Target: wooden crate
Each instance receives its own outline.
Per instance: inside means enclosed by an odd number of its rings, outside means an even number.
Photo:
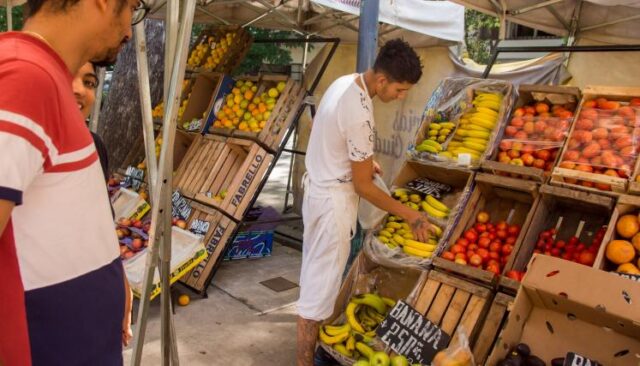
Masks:
[[[188,95],[188,101],[181,118],[178,121],[178,128],[189,131],[200,131],[205,123],[208,112],[211,108],[214,101],[214,97],[223,75],[219,73],[206,72],[197,74],[194,78],[193,85]],[[201,121],[193,125],[188,127],[193,119]]]
[[[550,103],[573,103],[576,107],[570,112],[575,113],[581,96],[580,90],[576,87],[537,85],[520,85],[518,88],[518,99],[515,105],[514,110],[537,101],[544,101]],[[545,183],[549,178],[551,173],[539,168],[522,166],[498,162],[499,149],[495,149],[490,157],[485,161],[481,165],[482,170],[494,174],[535,181],[539,183]],[[559,154],[564,146],[566,139],[566,135],[562,141],[557,142],[558,146],[550,149],[557,149],[558,153],[553,163],[554,168],[559,160]]]
[[[443,331],[452,336],[451,343],[456,343],[462,326],[469,337],[470,345],[474,345],[482,327],[483,323],[491,304],[492,292],[486,288],[436,270],[428,272],[428,277],[416,300],[414,308],[421,313],[429,320],[440,327]]]
[[[217,159],[223,151],[226,144],[226,139],[221,137],[210,135],[203,136],[197,135],[184,156],[173,178],[173,185],[174,189],[179,189],[184,196],[194,199],[196,195],[205,184],[210,173],[216,164]]]
[[[514,256],[522,242],[524,235],[528,228],[538,201],[538,194],[539,186],[536,182],[496,176],[484,173],[477,173],[475,180],[475,187],[458,224],[449,237],[447,249],[451,247],[464,232],[475,224],[477,214],[481,211],[489,213],[491,223],[503,220],[512,225],[520,225],[520,232],[510,257]],[[463,265],[438,257],[433,260],[435,267],[462,277],[490,288],[494,288],[498,281],[498,276],[491,272],[467,265]]]
[[[491,351],[497,342],[502,330],[506,325],[511,305],[515,297],[499,292],[495,296],[492,302],[486,317],[479,333],[473,349],[474,360],[477,365],[484,365]]]
[[[577,233],[578,227],[582,228],[578,236],[581,242],[591,238],[600,227],[607,224],[615,203],[613,197],[548,185],[543,185],[540,190],[540,198],[534,214],[524,238],[504,270],[511,270],[524,271],[533,255],[539,235],[543,231],[553,228],[558,227],[558,231],[556,238],[560,240],[565,240]],[[506,292],[515,294],[521,286],[519,282],[503,276],[500,280],[500,288]],[[559,217],[563,217],[559,227]]]
[[[273,155],[269,154],[255,142],[233,138],[229,138],[221,148],[219,154],[213,155],[215,162],[210,170],[206,170],[203,183],[195,194],[195,200],[219,209],[238,220],[242,219],[263,178],[273,159]],[[221,196],[226,189],[226,197],[217,200],[215,196]]]
[[[460,89],[455,89],[461,87],[460,78],[448,78],[443,81],[442,87],[445,91],[437,97],[442,99],[438,101],[430,100],[429,105],[433,104],[437,107],[441,107],[442,101],[446,101],[447,105],[446,110],[452,109],[457,111],[457,117],[458,120],[453,121],[456,125],[443,145],[448,144],[455,134],[455,130],[459,128],[459,119],[465,112],[457,110],[458,106],[452,106],[449,99],[463,94],[467,95],[464,103],[470,107],[476,91],[486,91],[499,92],[503,94],[502,103],[498,112],[497,123],[487,144],[487,148],[478,161],[473,162],[468,166],[475,169],[478,168],[483,161],[492,155],[494,149],[497,142],[501,138],[505,123],[511,109],[513,87],[511,83],[498,80],[488,80],[464,78],[470,80]],[[429,125],[435,121],[438,114],[443,111],[430,108],[425,113],[421,125],[418,129],[411,152],[415,159],[428,163],[443,166],[453,166],[457,165],[457,160],[452,160],[437,156],[434,154],[426,152],[417,152],[414,148],[428,137]],[[462,101],[456,104],[463,105]]]
[[[606,271],[616,271],[618,266],[608,260],[605,255],[607,245],[610,241],[620,239],[629,241],[632,239],[627,239],[620,237],[616,230],[616,225],[620,217],[627,215],[638,215],[640,212],[640,197],[628,195],[622,195],[619,198],[612,212],[604,238],[593,267]],[[638,255],[633,262],[636,267],[638,264]]]
[[[233,135],[237,137],[248,138],[261,143],[269,152],[274,152],[278,150],[286,134],[294,120],[298,111],[304,100],[306,92],[302,84],[285,75],[262,75],[258,92],[264,91],[276,86],[279,82],[286,82],[286,86],[279,96],[275,106],[266,122],[265,127],[259,132],[249,132],[234,130]]]
[[[202,59],[201,64],[195,67],[187,66],[187,71],[198,72],[208,72],[231,73],[243,60],[251,46],[253,41],[252,34],[239,25],[221,25],[217,26],[212,26],[206,29],[201,32],[189,53],[189,58],[197,45],[209,43],[209,49]],[[215,48],[219,45],[219,41],[230,32],[236,33],[232,43],[227,46],[228,50],[223,56],[220,63],[213,69],[209,69],[204,67],[206,60],[212,53]],[[211,42],[208,41],[211,37]]]
[[[553,172],[550,184],[566,187],[617,196],[626,193],[629,185],[629,178],[617,177],[575,170],[561,167],[562,160],[564,155],[570,148],[570,141],[576,130],[577,122],[572,125],[567,142],[562,151],[558,165]],[[576,114],[578,119],[581,118],[585,103],[602,97],[612,100],[624,103],[628,103],[631,99],[640,97],[640,88],[635,87],[612,87],[590,86],[583,90],[583,96],[580,107]],[[629,168],[629,175],[633,175],[634,168],[638,168],[637,151]],[[598,189],[596,185],[606,186],[610,186],[610,190]],[[582,165],[592,165],[590,163]]]
[[[223,257],[225,251],[233,237],[233,233],[237,226],[235,222],[217,210],[195,202],[191,202],[192,212],[187,224],[187,228],[200,234],[204,235],[204,244],[208,257],[179,280],[198,293],[205,293],[208,286],[217,268]]]

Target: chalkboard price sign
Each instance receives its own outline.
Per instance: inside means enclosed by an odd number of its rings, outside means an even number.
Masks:
[[[446,184],[441,183],[430,180],[426,178],[419,178],[412,181],[407,184],[407,188],[414,190],[426,195],[432,195],[436,198],[441,198],[442,194],[450,192],[452,189],[452,187]]]
[[[597,361],[591,360],[586,357],[577,354],[572,352],[570,352],[566,355],[563,366],[603,366],[599,363]]]
[[[172,216],[183,220],[187,220],[191,213],[192,208],[184,197],[177,190],[172,193]]]
[[[376,333],[381,340],[395,352],[408,358],[410,364],[416,363],[423,364],[430,364],[433,359],[438,352],[446,348],[450,340],[450,336],[409,305],[400,300],[394,307],[376,330]]]
[[[131,187],[132,189],[137,191],[140,187],[143,181],[144,177],[144,170],[142,170],[132,166],[128,166],[128,167],[125,173],[125,178],[123,184],[126,187]]]

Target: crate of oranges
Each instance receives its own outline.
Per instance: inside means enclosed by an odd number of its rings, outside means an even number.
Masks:
[[[246,54],[252,43],[252,35],[239,26],[219,26],[208,28],[202,31],[198,37],[189,55],[187,62],[187,71],[231,73],[240,63]]]

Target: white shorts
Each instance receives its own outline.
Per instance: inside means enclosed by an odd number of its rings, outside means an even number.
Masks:
[[[300,297],[297,303],[297,308],[299,316],[305,319],[319,321],[324,320],[331,316],[341,286],[342,278],[350,253],[350,240],[354,232],[357,218],[357,196],[353,190],[347,190],[333,191],[329,194],[311,187],[307,186],[304,197],[302,210],[304,226],[302,264],[300,280]]]

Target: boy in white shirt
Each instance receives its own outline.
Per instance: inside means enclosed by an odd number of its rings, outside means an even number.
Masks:
[[[384,103],[404,98],[411,87],[418,82],[422,74],[420,61],[414,50],[404,41],[396,39],[386,43],[380,50],[373,67],[362,74],[352,74],[340,77],[327,89],[319,105],[314,121],[305,161],[308,172],[304,180],[303,219],[304,223],[303,256],[300,283],[300,297],[298,301],[298,341],[297,362],[298,366],[312,365],[314,348],[320,322],[331,315],[340,286],[342,277],[350,252],[350,240],[356,230],[358,200],[363,198],[380,208],[402,218],[411,225],[414,234],[419,241],[426,241],[430,225],[425,214],[413,210],[388,196],[373,183],[373,175],[380,170],[373,160],[375,133],[372,99],[377,96]]]

